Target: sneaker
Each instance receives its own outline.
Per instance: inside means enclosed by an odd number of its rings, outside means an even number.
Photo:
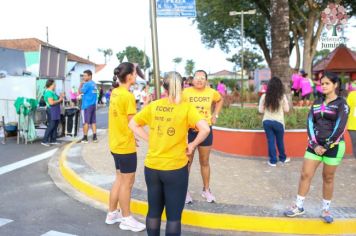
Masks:
[[[280,161],[284,164],[284,163],[288,163],[292,160],[290,158],[286,158],[284,161]]]
[[[57,142],[50,142],[51,145],[59,145],[60,143],[56,141]]]
[[[81,143],[88,143],[88,138],[87,137],[83,137],[81,140]]]
[[[191,198],[189,191],[188,193],[187,191],[186,199],[185,200],[185,204],[192,204],[193,202],[192,196]]]
[[[122,220],[122,215],[120,211],[116,211],[112,212],[108,212],[106,218],[105,223],[111,225],[116,223],[120,223]]]
[[[133,216],[128,216],[130,217],[123,217],[121,218],[120,229],[125,230],[129,230],[135,232],[139,232],[145,230],[146,227],[145,224],[143,224],[137,221]]]
[[[268,160],[267,164],[272,167],[276,167],[278,165],[276,163],[272,163],[269,161]]]
[[[98,140],[96,135],[97,134],[93,135],[93,142],[96,143],[98,142]]]
[[[324,220],[325,223],[332,223],[333,221],[333,217],[330,212],[330,211],[323,210],[320,217]]]
[[[41,142],[41,145],[48,147],[50,147],[50,144],[45,142]]]
[[[293,206],[289,209],[284,212],[284,215],[288,217],[293,217],[304,214],[305,213],[304,208],[299,208],[295,205]]]
[[[210,188],[207,192],[205,189],[205,191],[203,190],[202,195],[203,199],[204,197],[208,203],[214,203],[216,200],[212,193],[211,194]]]

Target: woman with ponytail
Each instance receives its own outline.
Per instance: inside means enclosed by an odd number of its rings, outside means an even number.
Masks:
[[[128,128],[128,123],[136,113],[136,102],[133,94],[129,92],[130,87],[135,84],[137,75],[135,67],[132,63],[124,62],[119,65],[114,71],[114,80],[113,85],[114,89],[111,94],[109,110],[109,146],[115,162],[116,172],[116,178],[114,183],[110,192],[109,205],[109,211],[106,218],[106,224],[114,224],[121,221],[120,228],[124,230],[130,230],[134,232],[144,231],[145,225],[139,222],[131,215],[130,208],[130,203],[131,193],[135,178],[135,174],[137,166],[136,143],[133,132]],[[121,211],[117,209],[118,203],[120,204]]]
[[[322,162],[323,166],[322,175],[323,181],[323,189],[322,193],[323,197],[322,203],[321,218],[327,223],[333,223],[333,217],[330,211],[330,206],[334,188],[334,179],[337,167],[342,161],[345,151],[344,134],[348,118],[349,108],[344,98],[339,95],[341,84],[340,80],[336,74],[332,73],[326,72],[321,79],[321,84],[323,96],[315,100],[311,108],[308,116],[307,129],[309,138],[308,145],[305,155],[299,183],[299,188],[295,203],[291,208],[284,212],[284,216],[293,217],[304,214],[304,200],[310,188],[312,179],[317,169]]]
[[[148,201],[149,208],[146,221],[147,232],[148,236],[155,236],[160,235],[161,216],[164,208],[166,208],[167,221],[166,228],[166,235],[173,236],[181,235],[181,218],[188,186],[188,157],[193,151],[208,135],[210,130],[207,123],[194,106],[189,103],[182,101],[182,89],[183,85],[181,75],[176,72],[169,72],[163,82],[163,86],[169,96],[150,103],[130,121],[129,126],[135,133],[149,143],[149,147],[145,162],[145,179],[147,187]],[[198,135],[193,141],[187,144],[187,133],[190,128],[198,130]],[[143,127],[147,125],[150,129],[149,135]]]

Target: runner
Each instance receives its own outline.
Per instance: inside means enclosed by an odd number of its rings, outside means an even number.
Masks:
[[[165,79],[163,85],[168,94],[168,98],[163,98],[153,102],[143,108],[130,122],[129,126],[134,132],[145,140],[149,142],[149,149],[145,161],[145,177],[147,188],[149,210],[146,218],[147,232],[148,236],[155,236],[160,235],[161,216],[164,208],[166,208],[167,221],[166,228],[166,235],[176,236],[181,235],[181,218],[188,186],[188,156],[195,148],[195,147],[207,137],[209,133],[209,126],[193,105],[186,102],[181,102],[181,93],[183,85],[181,77],[178,72],[170,72]],[[189,128],[197,128],[199,131],[196,138],[187,145],[187,133]],[[150,128],[149,134],[142,128],[146,125]]]
[[[301,74],[300,83],[299,88],[300,86],[301,95],[302,97],[298,104],[301,106],[310,106],[310,97],[313,91],[312,81],[307,77],[309,75],[303,70],[301,70],[300,73]]]
[[[226,85],[225,85],[223,80],[222,80],[218,83],[217,87],[217,91],[221,94],[220,95],[224,97],[227,93],[227,90]]]
[[[204,117],[208,123],[210,127],[210,133],[206,140],[198,146],[199,158],[201,169],[201,173],[203,181],[203,185],[202,197],[206,199],[207,202],[211,203],[216,201],[216,200],[210,189],[210,168],[209,159],[211,148],[213,141],[213,135],[211,126],[215,123],[223,104],[223,99],[217,91],[206,86],[207,82],[207,74],[204,70],[199,70],[195,72],[193,82],[192,80],[193,86],[184,90],[183,95],[183,99],[188,102],[192,103]],[[188,141],[191,142],[196,138],[197,134],[196,130],[190,128],[188,136]],[[193,160],[195,149],[190,156],[189,169],[190,170]],[[192,199],[188,191],[186,199],[186,203],[192,203]],[[212,115],[211,108],[214,104],[214,112]]]
[[[94,81],[92,81],[92,72],[89,70],[87,70],[83,72],[83,82],[80,83],[79,90],[82,94],[82,107],[83,127],[83,131],[84,135],[81,141],[83,143],[88,143],[88,134],[89,126],[90,124],[92,129],[93,135],[93,142],[98,142],[96,132],[96,111],[97,97],[97,93],[98,93],[96,85]]]
[[[298,69],[294,69],[293,72],[291,80],[292,80],[292,86],[291,88],[293,95],[299,99],[300,82],[301,77],[299,73],[298,74]]]
[[[291,162],[289,157],[288,159],[285,152],[284,143],[284,131],[285,127],[284,118],[284,112],[289,112],[289,107],[287,98],[284,92],[284,87],[281,81],[278,77],[272,77],[268,84],[267,93],[262,95],[259,104],[259,112],[264,113],[263,120],[263,125],[266,135],[268,143],[268,150],[269,158],[268,165],[274,167],[276,166],[278,161],[277,157],[276,148],[276,144],[277,144],[279,155],[279,161],[283,163]]]
[[[304,210],[303,206],[305,197],[309,190],[312,179],[320,163],[323,163],[323,196],[321,218],[327,223],[333,222],[333,217],[329,210],[333,192],[334,178],[337,167],[341,162],[345,152],[345,144],[343,136],[348,118],[349,109],[344,98],[338,96],[336,90],[340,89],[340,81],[337,75],[327,72],[321,80],[322,91],[325,97],[316,100],[310,110],[308,117],[308,129],[309,143],[306,152],[300,179],[298,193],[295,204],[288,210],[284,212],[284,216],[293,217],[304,214]]]
[[[136,113],[136,105],[134,95],[129,92],[130,87],[135,84],[137,74],[136,73],[135,67],[132,63],[124,62],[117,67],[114,72],[116,79],[120,81],[120,86],[112,91],[109,109],[109,146],[115,162],[116,172],[116,178],[110,193],[109,204],[109,211],[106,218],[106,224],[113,224],[121,221],[120,228],[124,230],[130,230],[134,232],[144,231],[145,225],[139,222],[131,215],[130,206],[131,193],[134,182],[137,165],[136,144],[134,135],[128,126],[128,122]],[[117,209],[119,203],[121,211]]]

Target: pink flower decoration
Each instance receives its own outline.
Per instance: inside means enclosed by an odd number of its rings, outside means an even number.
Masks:
[[[336,8],[334,8],[331,10],[332,14],[336,16],[338,12]]]
[[[335,8],[335,4],[334,3],[330,3],[328,7],[331,9],[334,9]]]
[[[324,11],[325,14],[328,15],[331,13],[331,10],[328,6]]]

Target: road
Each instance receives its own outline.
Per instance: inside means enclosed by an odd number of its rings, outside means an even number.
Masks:
[[[123,232],[119,230],[118,225],[108,226],[104,224],[105,212],[96,209],[74,200],[57,188],[48,174],[48,162],[54,152],[58,147],[43,147],[38,140],[32,144],[24,145],[18,145],[15,138],[9,138],[5,145],[0,144],[0,219],[0,235],[13,236],[27,236],[51,235],[55,236],[85,235],[111,235],[121,233],[118,235],[134,235],[128,232]],[[98,128],[107,128],[107,114],[106,109],[98,110]],[[22,167],[21,166],[26,160],[37,158],[40,154],[44,159]],[[51,149],[53,153],[48,153]],[[136,235],[145,235],[142,233]]]
[[[21,144],[19,146],[14,138],[10,138],[5,145],[0,144],[0,236],[52,236],[91,235],[95,236],[112,235],[146,235],[146,233],[134,233],[121,231],[117,225],[105,225],[104,221],[106,213],[90,206],[73,199],[59,189],[53,182],[48,173],[48,163],[53,154],[60,147],[45,147],[40,144],[40,140],[28,145]],[[107,109],[105,108],[98,111],[97,117],[98,121],[98,128],[102,129],[107,127]],[[208,234],[194,233],[186,231],[182,235],[206,235]],[[66,141],[61,144],[65,145]]]

